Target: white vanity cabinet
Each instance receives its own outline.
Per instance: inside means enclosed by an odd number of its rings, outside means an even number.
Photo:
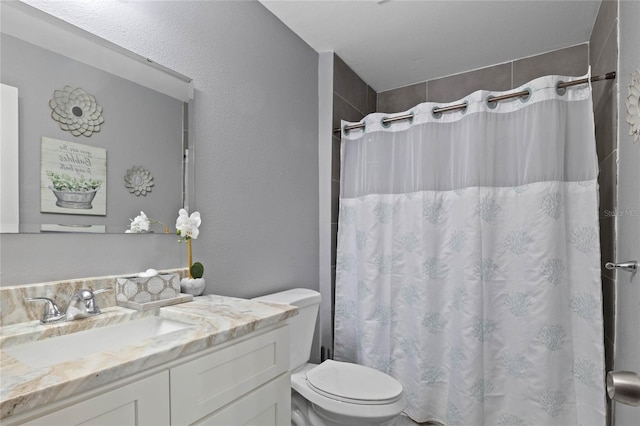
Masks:
[[[144,426],[181,425],[222,425],[229,426],[252,425],[261,426],[290,425],[290,405],[289,340],[287,326],[283,324],[255,332],[245,336],[151,369],[126,379],[95,389],[88,393],[73,396],[2,420],[2,425],[39,425],[46,426],[65,425]]]

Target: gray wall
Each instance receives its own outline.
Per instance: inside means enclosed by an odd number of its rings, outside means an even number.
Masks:
[[[29,0],[31,4],[124,47],[193,78],[196,90],[192,113],[192,138],[195,142],[195,207],[203,217],[200,237],[194,241],[194,261],[204,262],[208,293],[248,297],[296,286],[318,289],[318,158],[317,135],[318,105],[318,55],[262,6],[255,2],[60,2]],[[169,236],[91,235],[1,235],[0,239],[2,280],[4,285],[108,274],[128,273],[152,267],[167,268],[186,266],[186,247]]]
[[[129,226],[129,218],[133,218],[143,211],[150,217],[169,225],[173,222],[182,203],[182,101],[170,97],[77,61],[3,34],[0,67],[1,82],[18,88],[20,111],[19,126],[20,148],[20,232],[40,232],[40,224],[106,225],[108,232],[123,233]],[[40,148],[42,136],[107,149],[107,182],[99,190],[106,194],[107,206],[106,216],[98,216],[40,213]],[[55,90],[61,90],[67,85],[81,88],[95,97],[105,120],[100,130],[89,137],[82,135],[77,137],[61,129],[57,121],[52,119],[49,104]],[[150,171],[155,179],[152,191],[145,196],[135,196],[123,185],[126,171],[136,165],[141,165]],[[159,225],[153,227],[154,232],[164,232]],[[78,210],[79,214],[88,213],[88,210]]]
[[[629,133],[630,127],[626,122],[627,115],[625,102],[629,93],[628,89],[631,79],[631,73],[635,70],[640,70],[640,1],[619,1],[619,30],[620,50],[618,84],[620,90],[618,124],[618,148],[619,152],[617,200],[617,226],[616,257],[618,261],[640,260],[640,143],[634,142]],[[634,371],[640,375],[640,298],[640,274],[618,271],[615,282],[617,290],[617,317],[616,326],[617,337],[615,345],[615,369]],[[640,408],[615,404],[615,426],[628,426],[637,425],[640,417]]]

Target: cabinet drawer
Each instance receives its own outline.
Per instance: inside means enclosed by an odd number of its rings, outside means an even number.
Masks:
[[[219,426],[224,425],[247,426],[289,426],[291,422],[290,375],[286,374],[280,377],[233,402],[227,406],[194,424],[194,426]]]
[[[231,346],[208,354],[171,369],[170,373],[171,391],[171,419],[173,425],[183,425],[190,424],[206,416],[265,383],[287,371],[289,366],[289,348],[287,327],[285,326],[251,338]]]

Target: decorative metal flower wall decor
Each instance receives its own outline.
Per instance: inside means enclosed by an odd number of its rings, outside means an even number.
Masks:
[[[630,135],[634,137],[634,141],[636,142],[640,141],[640,71],[636,70],[631,75],[631,83],[628,87],[628,91],[629,93],[626,100],[627,116],[626,121],[630,126]]]
[[[58,122],[62,130],[69,131],[75,136],[83,135],[89,137],[95,132],[100,131],[100,126],[104,121],[102,114],[102,107],[98,105],[94,96],[87,93],[81,88],[73,88],[69,86],[65,86],[64,90],[55,90],[53,97],[49,102],[49,105],[52,110],[52,118]]]
[[[143,195],[144,196],[151,191],[154,184],[153,177],[150,172],[141,166],[134,166],[130,169],[128,169],[124,178],[125,184],[129,191],[137,196]]]

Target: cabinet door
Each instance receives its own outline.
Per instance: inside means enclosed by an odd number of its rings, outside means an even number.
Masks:
[[[169,425],[169,374],[167,370],[113,390],[38,418],[23,424],[27,425],[58,426],[82,425],[87,426],[142,426],[146,425],[153,426]]]
[[[223,425],[246,426],[289,426],[291,422],[291,398],[290,377],[287,373],[242,397],[216,412],[194,424],[194,426],[219,426]]]
[[[287,326],[258,335],[223,349],[218,350],[170,369],[171,391],[171,420],[173,425],[183,425],[190,424],[212,413],[287,371],[289,366],[289,347]]]

